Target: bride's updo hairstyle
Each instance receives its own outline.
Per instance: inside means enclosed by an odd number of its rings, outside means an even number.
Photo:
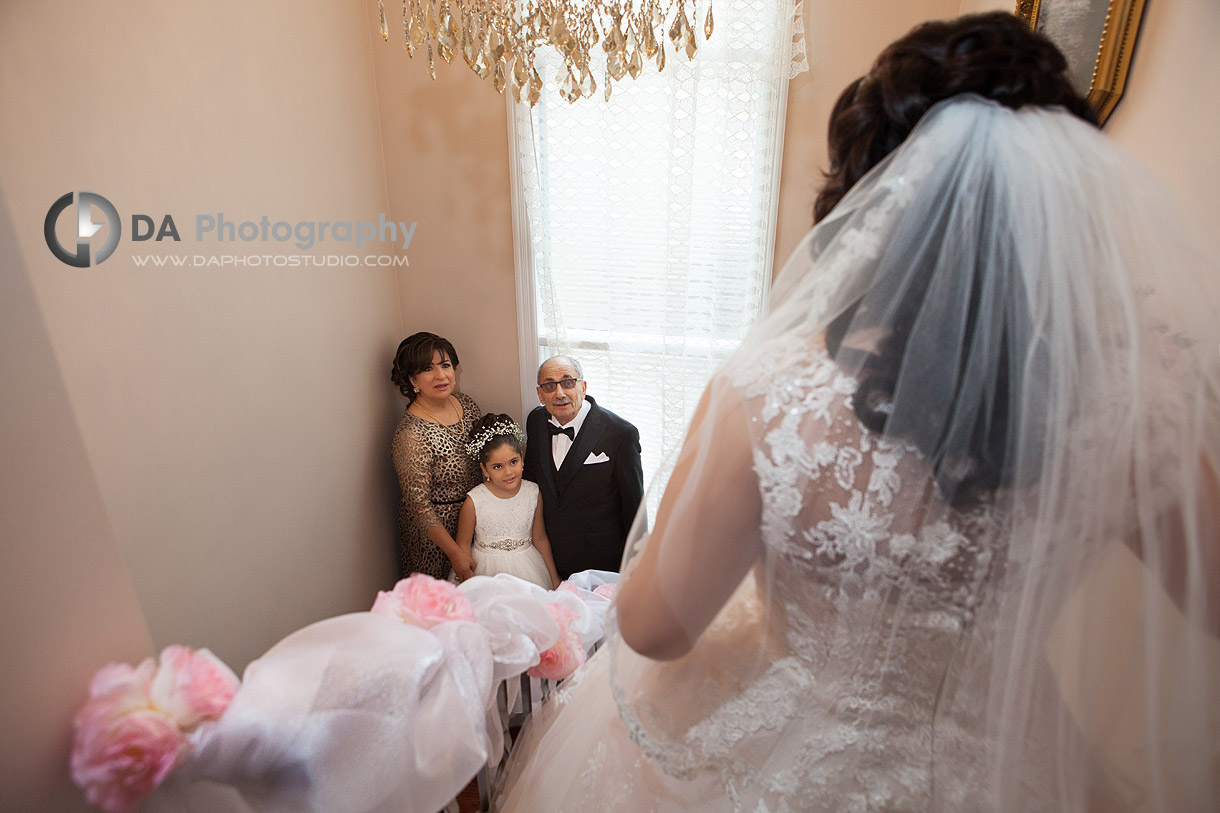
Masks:
[[[996,12],[922,24],[883,51],[868,75],[850,84],[833,107],[829,128],[830,171],[814,206],[815,223],[826,217],[858,180],[902,143],[929,109],[939,102],[961,94],[974,94],[1016,110],[1027,105],[1060,107],[1094,125],[1097,119],[1085,99],[1071,87],[1065,58],[1049,39],[1035,32],[1010,13]],[[853,397],[853,409],[867,428],[879,433],[884,431],[911,330],[922,308],[934,267],[912,269],[912,283],[889,314],[870,314],[865,300],[857,301],[827,325],[825,337],[829,352],[842,360],[856,352],[849,335],[884,325],[887,331],[860,362],[859,386]],[[964,447],[935,433],[907,437],[929,458],[943,496],[952,504],[963,505],[1017,479],[1012,467],[1009,431],[1008,394],[1019,391],[1022,383],[1011,381],[1006,363],[996,371],[995,398]],[[967,334],[975,328],[977,303],[972,302],[967,318]],[[929,416],[928,428],[943,425],[935,416]]]
[[[830,170],[814,205],[814,223],[824,218],[858,179],[905,140],[922,116],[936,103],[959,94],[973,93],[1016,110],[1025,105],[1060,106],[1077,116],[1096,125],[1095,113],[1071,85],[1065,57],[1047,37],[1032,31],[1015,16],[1004,11],[923,23],[883,50],[868,75],[850,83],[833,107],[829,127]]]
[[[404,339],[397,349],[391,373],[392,384],[398,386],[403,396],[407,398],[409,404],[414,401],[416,394],[410,378],[420,373],[431,364],[434,354],[439,351],[443,358],[447,358],[456,369],[459,363],[458,356],[454,347],[448,340],[436,334],[428,332],[417,332]]]

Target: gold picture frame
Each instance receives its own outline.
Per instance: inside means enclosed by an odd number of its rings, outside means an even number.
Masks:
[[[1033,29],[1046,35],[1058,45],[1067,58],[1074,85],[1087,99],[1097,114],[1099,122],[1104,124],[1122,96],[1146,0],[1018,0],[1015,13]]]

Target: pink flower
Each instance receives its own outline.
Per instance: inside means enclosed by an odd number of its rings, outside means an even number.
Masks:
[[[110,664],[97,671],[90,683],[89,698],[74,718],[75,734],[71,756],[71,776],[84,791],[89,802],[109,812],[132,810],[146,795],[156,788],[186,755],[188,746],[185,734],[205,720],[217,720],[233,698],[238,682],[234,673],[207,650],[194,651],[186,647],[170,646],[162,652],[159,664],[151,657],[134,667],[124,664]]]
[[[597,587],[593,592],[598,595],[609,600],[613,600],[615,593],[616,585],[612,583],[606,583]]]
[[[113,713],[122,704],[114,704],[114,696],[89,701],[75,719],[75,739],[71,757],[71,774],[74,781],[85,790],[87,800],[108,813],[123,813],[134,809],[141,799],[157,787],[176,766],[184,754],[185,736],[167,715],[149,708]]]
[[[232,700],[239,684],[237,676],[207,649],[193,650],[187,647],[171,645],[161,653],[159,666],[151,685],[150,696],[154,707],[167,713],[184,733],[188,733],[205,721],[219,719]]]
[[[399,581],[390,593],[380,590],[370,612],[397,619],[408,624],[424,628],[431,628],[442,622],[454,620],[474,620],[474,611],[468,600],[453,584],[418,573]]]
[[[574,612],[555,603],[548,603],[546,607],[559,626],[560,634],[554,645],[540,654],[540,662],[527,671],[529,676],[542,679],[559,680],[567,678],[587,659],[579,634],[569,628],[576,616]]]

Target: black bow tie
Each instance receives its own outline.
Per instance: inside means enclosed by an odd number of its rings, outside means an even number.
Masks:
[[[570,440],[574,441],[575,431],[573,427],[560,427],[548,422],[548,427],[552,436],[563,434],[568,436]]]

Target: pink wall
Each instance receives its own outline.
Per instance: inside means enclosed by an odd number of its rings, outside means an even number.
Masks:
[[[402,47],[399,26],[386,44],[378,36],[372,50],[384,145],[384,165],[391,209],[397,218],[417,220],[420,224],[412,247],[411,270],[400,275],[398,296],[405,331],[430,330],[451,339],[462,360],[462,389],[476,399],[484,410],[518,414],[520,399],[506,101],[467,67],[460,54],[448,65],[436,57],[436,81],[430,78],[422,51],[410,58]],[[367,5],[375,25],[375,3]]]
[[[377,590],[393,584],[396,488],[388,444],[400,408],[387,377],[401,331],[398,271],[377,269],[139,268],[132,254],[201,252],[194,240],[194,214],[223,211],[237,219],[362,220],[388,210],[367,3],[244,2],[87,4],[52,1],[0,4],[0,272],[3,490],[0,494],[0,602],[4,609],[2,725],[9,735],[0,758],[0,806],[6,810],[71,811],[84,805],[67,780],[68,724],[94,670],[111,660],[134,661],[172,642],[209,647],[238,670],[284,635],[319,618],[368,607]],[[54,258],[43,241],[42,221],[52,201],[72,190],[93,190],[111,199],[124,219],[134,212],[175,214],[184,243],[148,248],[125,239],[114,256],[94,269],[71,269]],[[296,253],[295,247],[236,244],[230,254]]]

